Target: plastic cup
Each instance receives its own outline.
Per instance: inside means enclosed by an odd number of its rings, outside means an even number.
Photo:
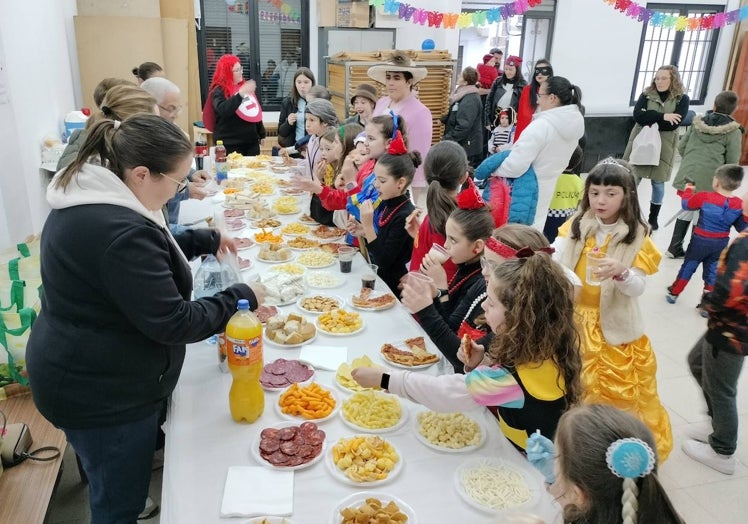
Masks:
[[[355,253],[355,249],[353,247],[346,246],[339,248],[338,255],[341,273],[350,273],[352,266],[352,261]]]
[[[434,243],[429,250],[428,255],[434,260],[440,264],[444,264],[450,257],[450,255],[446,249],[441,245]]]
[[[597,251],[591,251],[586,254],[586,283],[593,286],[601,286],[601,279],[597,273],[600,266],[600,261],[606,257],[604,253]]]
[[[369,288],[373,290],[375,289],[376,277],[377,277],[378,267],[376,264],[368,264],[367,269],[361,279],[362,284],[362,288]]]

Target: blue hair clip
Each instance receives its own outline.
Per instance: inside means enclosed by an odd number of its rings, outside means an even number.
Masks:
[[[393,128],[392,137],[391,137],[394,141],[398,128],[398,115],[395,113],[390,108],[389,113],[393,120]]]
[[[606,464],[613,474],[621,478],[631,478],[644,477],[653,471],[655,464],[655,456],[651,447],[645,442],[637,438],[626,438],[617,440],[610,445],[606,452]]]

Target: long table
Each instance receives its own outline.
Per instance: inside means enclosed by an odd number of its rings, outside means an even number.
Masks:
[[[246,522],[248,520],[220,518],[219,513],[227,471],[230,466],[259,466],[250,453],[250,445],[263,428],[289,422],[276,413],[273,404],[278,399],[279,393],[266,393],[264,414],[254,424],[236,423],[230,418],[228,400],[231,375],[219,372],[215,346],[203,343],[189,345],[184,367],[170,404],[166,427],[166,441],[161,510],[161,524]],[[401,398],[404,411],[408,412],[408,422],[398,430],[382,435],[398,449],[404,465],[399,475],[372,491],[394,495],[411,505],[421,523],[444,523],[465,521],[477,524],[496,523],[496,516],[474,509],[459,496],[455,487],[455,470],[464,462],[476,456],[502,457],[521,467],[533,481],[540,495],[537,505],[523,509],[552,522],[558,514],[558,507],[542,487],[542,478],[502,435],[495,418],[483,407],[467,414],[480,422],[488,437],[482,447],[470,453],[447,453],[434,450],[421,443],[414,435],[416,414],[422,407]],[[361,333],[348,337],[333,337],[319,333],[313,344],[348,347],[348,360],[365,355],[386,367],[378,353],[383,342],[403,341],[407,337],[425,335],[421,328],[400,303],[388,310],[361,313],[366,326]],[[331,523],[335,507],[344,497],[369,488],[349,486],[332,477],[323,460],[308,468],[296,471],[294,478],[294,506],[289,521],[298,524]],[[344,286],[327,291],[313,290],[309,292],[336,295],[347,299],[360,290],[360,278],[365,268],[364,258],[357,254]],[[339,415],[319,425],[327,434],[327,451],[338,438],[358,434],[342,422]],[[182,221],[187,222],[210,214],[212,209],[222,209],[211,203],[189,201],[182,211]],[[301,349],[282,349],[265,343],[265,363],[278,358],[297,359]],[[335,372],[316,370],[315,381],[334,390],[342,400],[350,396],[334,385]],[[441,363],[418,372],[435,374],[453,371],[443,358]],[[295,305],[280,307],[282,313],[301,312]],[[254,260],[255,266],[260,273],[270,266]],[[385,284],[378,279],[376,289],[385,289]],[[252,231],[248,229],[237,234],[248,237]],[[427,339],[428,350],[439,353]],[[244,251],[254,259],[257,251]],[[337,265],[325,270],[338,272]]]

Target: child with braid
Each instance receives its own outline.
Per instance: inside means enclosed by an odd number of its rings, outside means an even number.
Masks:
[[[651,431],[638,419],[614,407],[600,404],[589,404],[570,409],[560,418],[554,442],[538,434],[533,434],[527,441],[527,456],[529,461],[545,475],[549,492],[563,508],[563,523],[568,524],[680,524],[684,522],[676,512],[657,476],[657,458],[655,442]]]

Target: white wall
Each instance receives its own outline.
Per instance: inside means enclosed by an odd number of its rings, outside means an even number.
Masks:
[[[76,107],[76,101],[81,99],[74,86],[78,86],[77,61],[70,54],[75,49],[71,18],[76,12],[76,0],[58,0],[53,2],[0,2],[0,65],[4,65],[4,77],[7,82],[7,103],[0,102],[0,200],[0,247],[15,243],[32,233],[40,231],[48,211],[44,195],[44,182],[39,172],[41,140],[48,133],[59,134],[63,129],[64,115]]]
[[[555,74],[566,77],[581,88],[588,115],[629,114],[632,109],[629,102],[636,66],[642,29],[642,23],[628,17],[601,1],[567,1],[558,3],[551,58]],[[736,24],[721,28],[706,99],[706,106],[691,106],[697,113],[710,109],[715,95],[722,91],[728,65],[730,48]],[[725,12],[739,7],[739,0],[722,0],[713,3],[726,5]],[[660,0],[664,3],[692,4],[705,3],[699,0]]]

